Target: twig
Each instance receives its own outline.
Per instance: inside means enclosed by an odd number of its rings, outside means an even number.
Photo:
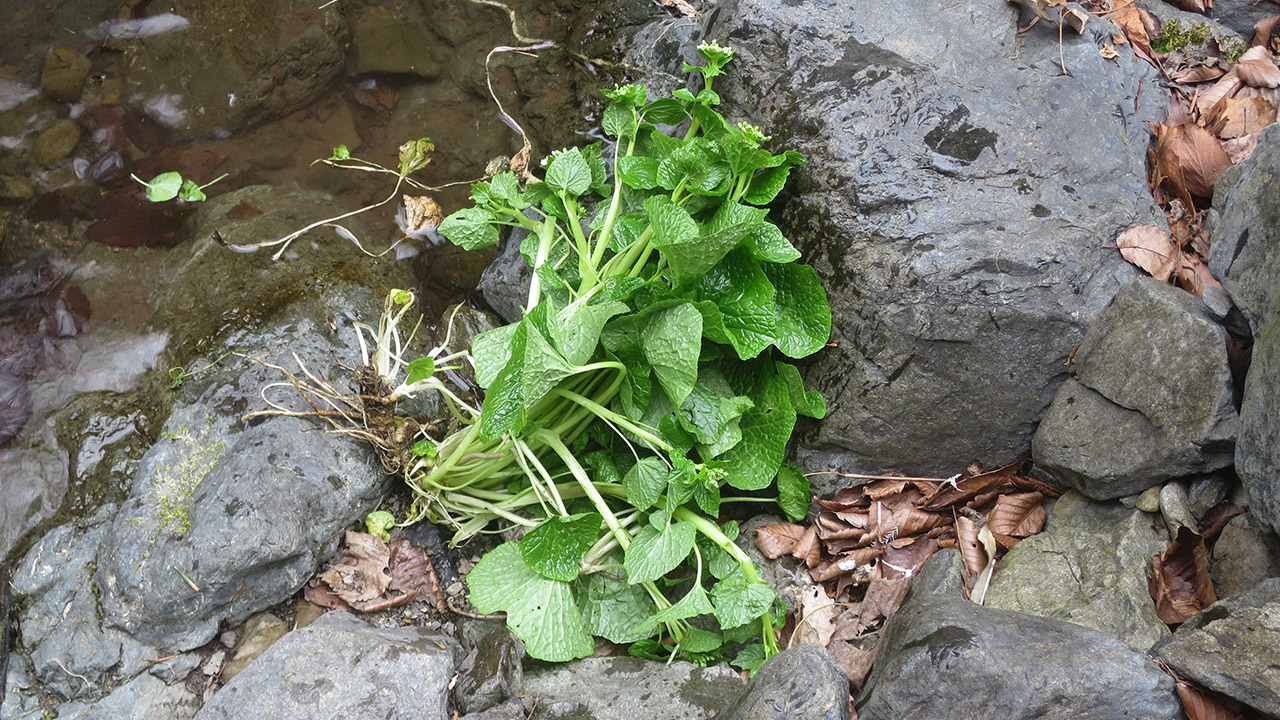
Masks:
[[[498,613],[486,615],[474,613],[457,608],[453,603],[453,599],[446,596],[445,603],[449,610],[459,615],[473,619],[505,619],[506,613]]]
[[[7,673],[9,660],[10,610],[10,582],[11,570],[7,563],[0,564],[0,708],[3,705],[7,683]]]
[[[916,477],[889,475],[872,475],[847,473],[832,471],[814,471],[803,475],[806,477],[825,475],[830,475],[847,478],[867,480],[897,480],[913,482],[932,482],[945,483],[949,481],[949,478],[924,477]]]

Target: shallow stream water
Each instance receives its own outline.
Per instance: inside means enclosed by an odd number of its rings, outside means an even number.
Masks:
[[[518,45],[508,12],[485,2],[406,2],[325,6],[320,0],[151,4],[149,0],[0,1],[5,41],[0,43],[0,558],[43,519],[90,513],[96,504],[119,497],[124,487],[91,487],[87,478],[103,476],[99,463],[113,463],[108,476],[126,477],[157,431],[146,412],[110,406],[152,374],[170,372],[161,365],[169,334],[153,322],[151,295],[167,252],[192,240],[189,203],[150,203],[131,174],[145,179],[172,170],[201,183],[226,176],[206,190],[210,197],[251,185],[324,191],[335,197],[334,216],[384,199],[393,188],[392,176],[340,170],[313,162],[343,144],[355,155],[394,168],[399,144],[425,135],[436,144],[432,162],[413,177],[431,186],[476,179],[491,158],[513,155],[522,145],[487,93],[484,57],[496,45]],[[570,141],[585,127],[567,55],[554,49],[537,54],[502,54],[492,61],[494,92],[529,131],[537,154]],[[470,292],[489,256],[407,240],[395,221],[399,199],[363,215],[365,249],[394,252],[412,265],[429,319]],[[240,92],[210,92],[204,82],[225,90],[237,67],[249,68],[299,21],[327,30],[342,53],[329,81],[308,89],[309,77],[287,77],[266,98],[265,122],[235,114],[235,104],[249,102]],[[50,83],[50,65],[83,64],[77,93]],[[467,203],[465,182],[433,195],[447,214]],[[175,41],[182,53],[167,69],[155,67],[161,54],[139,49]],[[226,99],[228,107],[196,117],[208,95]],[[234,127],[198,123],[223,114]],[[250,77],[242,82],[251,95],[265,79]],[[316,98],[289,108],[290,93]],[[327,229],[327,242],[345,242]]]

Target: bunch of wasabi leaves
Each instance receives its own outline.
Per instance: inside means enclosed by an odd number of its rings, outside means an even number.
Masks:
[[[814,269],[794,262],[800,254],[765,215],[802,155],[763,149],[769,138],[753,125],[731,125],[713,108],[721,102],[712,85],[734,52],[710,42],[698,48],[708,64],[684,68],[702,75],[702,89],[650,101],[645,86],[630,83],[608,91],[602,126],[612,139],[608,164],[601,143],[554,152],[545,163],[545,180],[522,187],[510,172],[472,186],[473,205],[447,217],[438,231],[468,251],[497,243],[505,227],[527,231],[520,250],[534,271],[522,320],[476,336],[468,353],[485,398],[479,410],[446,393],[455,431],[440,441],[424,436],[405,475],[417,496],[409,522],[425,517],[456,529],[454,542],[519,526],[527,532],[487,553],[467,577],[472,604],[483,613],[503,612],[532,657],[560,662],[593,654],[595,635],[630,647],[632,655],[707,664],[725,660],[752,671],[779,649],[775,638],[786,610],[736,541],[738,523],[718,520],[729,502],[775,503],[793,521],[805,516],[810,498],[808,482],[783,456],[799,414],[821,419],[826,410],[821,396],[805,388],[798,369],[778,357],[803,358],[823,348],[830,334],[831,308]],[[448,367],[429,356],[404,365],[396,397],[445,385],[434,375]],[[404,298],[388,308],[401,317],[411,300]]]

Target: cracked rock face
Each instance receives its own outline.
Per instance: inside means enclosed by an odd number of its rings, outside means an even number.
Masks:
[[[1062,483],[1096,499],[1111,499],[1137,493],[1171,478],[1221,469],[1232,464],[1239,421],[1233,402],[1234,387],[1228,364],[1223,328],[1214,321],[1199,298],[1152,278],[1137,278],[1120,291],[1100,315],[1075,354],[1075,377],[1060,388],[1033,439],[1033,460]]]
[[[998,464],[1025,454],[1036,423],[1067,373],[1063,363],[1097,312],[1136,272],[1107,246],[1125,227],[1160,221],[1145,185],[1145,126],[1163,111],[1155,102],[1134,103],[1141,83],[1153,83],[1155,70],[1139,62],[1110,63],[1099,57],[1096,42],[1113,31],[1105,19],[1090,23],[1083,36],[1065,38],[1063,51],[1071,76],[1060,70],[1057,38],[1015,45],[1016,6],[985,2],[929,2],[904,14],[899,3],[867,2],[837,6],[818,0],[732,0],[707,13],[705,36],[737,49],[737,58],[715,87],[734,119],[760,124],[779,147],[798,149],[810,162],[794,172],[779,224],[823,278],[835,315],[831,346],[808,368],[807,381],[825,396],[831,413],[802,436],[802,460],[847,470],[891,467],[917,473],[950,474],[958,457]]]

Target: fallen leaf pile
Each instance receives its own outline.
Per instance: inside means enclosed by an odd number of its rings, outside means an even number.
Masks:
[[[968,471],[949,479],[901,478],[885,477],[845,488],[828,500],[817,500],[822,509],[809,527],[784,522],[757,529],[756,545],[770,558],[790,555],[804,561],[820,588],[805,590],[789,630],[790,643],[811,642],[827,646],[843,663],[855,688],[860,687],[873,662],[880,629],[899,607],[912,578],[932,553],[941,548],[958,547],[964,557],[966,588],[973,600],[981,602],[998,557],[1022,539],[1042,531],[1046,516],[1041,500],[1061,492],[1028,476],[1029,462],[1023,461],[989,472]]]
[[[435,570],[425,551],[403,538],[389,543],[375,536],[349,530],[346,534],[346,544],[338,558],[326,570],[310,580],[304,589],[306,599],[323,607],[363,612],[371,612],[405,605],[414,601],[428,601],[443,613],[445,607]]]
[[[1148,181],[1155,200],[1166,212],[1169,230],[1143,224],[1122,232],[1115,242],[1123,257],[1152,275],[1201,296],[1208,287],[1221,287],[1206,265],[1210,240],[1203,224],[1218,180],[1226,169],[1247,159],[1256,147],[1259,131],[1276,121],[1280,98],[1280,14],[1258,21],[1246,49],[1231,46],[1233,39],[1219,39],[1207,30],[1204,45],[1159,52],[1153,49],[1153,41],[1162,35],[1162,23],[1154,14],[1135,5],[1133,0],[1102,0],[1084,3],[1093,14],[1108,15],[1122,31],[1113,41],[1130,45],[1135,53],[1159,69],[1166,79],[1170,93],[1163,122],[1150,127],[1155,138],[1148,152],[1149,170]],[[1212,9],[1213,0],[1180,0],[1174,4],[1193,13]]]

